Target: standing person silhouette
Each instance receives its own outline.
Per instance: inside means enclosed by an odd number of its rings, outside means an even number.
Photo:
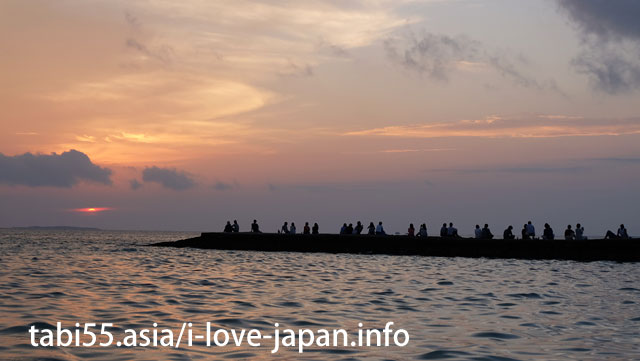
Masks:
[[[303,234],[307,235],[310,234],[311,229],[310,229],[308,221],[307,223],[306,221],[303,229]]]
[[[319,227],[318,223],[314,223],[314,226],[312,228],[312,234],[319,234]]]

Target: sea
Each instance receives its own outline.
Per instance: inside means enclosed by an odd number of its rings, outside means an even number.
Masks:
[[[640,360],[640,263],[545,261],[343,254],[229,251],[149,247],[150,243],[177,240],[198,235],[186,232],[157,232],[0,229],[0,360],[204,360],[208,359],[357,360]],[[240,332],[255,329],[268,336],[289,329],[297,335],[288,339],[297,346],[282,346],[274,353],[275,338],[262,340],[259,346],[251,346],[245,341],[237,346],[233,337],[225,347],[196,338],[189,346],[185,338],[176,346],[175,339],[185,325],[183,335],[205,335],[207,322],[211,329]],[[373,345],[309,345],[300,353],[299,343],[310,341],[297,333],[304,328],[311,331],[345,329],[351,341],[361,332],[372,331]],[[108,346],[71,346],[55,345],[59,333],[63,344],[69,334],[56,332],[59,325],[89,344],[92,338],[83,334],[85,327],[98,333],[105,324],[115,340]],[[163,336],[173,332],[173,344],[143,346],[139,344],[115,345],[132,329],[135,335],[145,329]],[[409,337],[405,345],[374,343],[385,328],[403,344],[403,329]],[[54,345],[41,344],[44,329],[51,331]],[[108,341],[104,334],[97,341]],[[224,332],[218,340],[223,344]]]

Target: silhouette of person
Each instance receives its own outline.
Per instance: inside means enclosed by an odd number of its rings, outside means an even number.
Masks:
[[[289,232],[291,234],[296,234],[296,227],[294,222],[291,222],[291,224]]]
[[[288,222],[284,222],[283,226],[281,228],[281,232],[285,234],[289,234]]]
[[[482,238],[485,239],[493,239],[494,235],[491,232],[489,228],[488,224],[485,224],[483,229],[482,230]]]
[[[251,225],[251,232],[256,233],[261,233],[260,229],[259,231],[259,226],[257,222],[258,221],[254,219],[252,224]]]
[[[314,223],[314,226],[312,228],[312,234],[319,234],[319,227],[318,223]]]
[[[382,222],[381,220],[375,230],[376,235],[386,235],[386,234],[383,227]]]
[[[364,228],[361,222],[359,221],[357,221],[357,223],[354,229],[354,234],[360,235]]]
[[[444,222],[440,230],[440,237],[447,237],[448,235],[448,230],[446,222],[445,224]]]
[[[340,230],[340,234],[342,235],[346,234],[347,226],[347,225],[348,224],[344,223]]]
[[[349,223],[349,224],[346,229],[345,232],[345,234],[353,234],[354,228],[352,223]]]
[[[233,228],[230,222],[231,221],[227,221],[226,226],[225,224],[224,231],[222,232],[229,233],[233,232]]]
[[[482,237],[482,231],[479,225],[477,223],[475,226],[475,231],[474,229],[475,234],[475,238],[477,239],[481,239]]]
[[[234,220],[232,227],[232,231],[237,233],[238,231],[239,233],[239,225],[237,221],[238,220]]]
[[[565,229],[564,236],[565,240],[574,240],[575,238],[575,233],[571,225],[568,225],[566,231]]]
[[[617,236],[620,238],[625,239],[629,238],[628,233],[624,225],[625,224],[621,224],[617,232]]]
[[[575,239],[578,240],[584,240],[588,239],[584,236],[584,229],[579,222],[576,226],[575,233]]]
[[[530,239],[534,239],[535,237],[535,227],[533,226],[531,221],[528,221],[527,226],[526,224],[527,232],[527,233]]]
[[[419,237],[428,237],[428,235],[426,223],[423,223],[420,227],[418,234]]]
[[[411,222],[408,229],[408,236],[410,237],[414,237],[415,235],[415,229],[413,224]]]
[[[515,236],[512,231],[513,230],[513,226],[509,225],[507,229],[503,232],[503,239],[507,240],[511,240],[515,239]]]
[[[311,233],[310,232],[311,230],[308,222],[305,222],[305,224],[303,230],[303,234],[307,235]]]
[[[555,238],[554,232],[548,223],[545,223],[544,228],[543,235],[543,239],[548,240],[554,240]]]
[[[370,225],[368,227],[368,235],[375,235],[375,230],[376,228],[373,222],[370,222]]]
[[[447,236],[450,237],[458,237],[458,232],[457,228],[454,227],[452,222],[450,222],[447,231]]]
[[[524,224],[523,228],[521,232],[522,239],[525,240],[529,240],[531,239],[528,232],[527,228],[527,224]]]

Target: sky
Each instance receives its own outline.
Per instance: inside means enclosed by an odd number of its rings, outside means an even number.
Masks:
[[[640,234],[640,21],[640,2],[632,0],[439,0],[305,1],[33,0],[5,0],[0,3],[0,181],[0,227],[63,225],[112,229],[220,231],[227,220],[237,219],[244,230],[256,218],[264,231],[274,231],[284,222],[319,222],[321,232],[336,233],[343,222],[383,221],[388,232],[405,232],[409,223],[426,224],[433,235],[443,222],[455,222],[461,234],[471,234],[475,225],[488,223],[496,235],[510,224],[517,230],[529,219],[540,228],[548,221],[559,234],[568,224],[583,223],[587,235],[600,235],[624,222],[632,234]]]

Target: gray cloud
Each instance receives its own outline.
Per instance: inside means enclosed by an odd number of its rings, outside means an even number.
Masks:
[[[86,154],[73,149],[59,154],[35,154],[29,153],[13,156],[6,156],[0,153],[0,184],[23,185],[33,187],[46,186],[70,188],[82,181],[94,182],[108,185],[113,184],[110,178],[112,170],[100,167],[92,163]]]
[[[185,190],[190,189],[196,186],[196,182],[187,173],[170,168],[161,168],[154,166],[145,168],[142,173],[143,182],[154,182],[159,184],[166,188],[174,190]]]
[[[136,179],[131,179],[129,183],[132,190],[136,190],[142,187],[144,185]]]
[[[578,72],[588,76],[594,88],[598,90],[612,95],[631,92],[640,88],[640,49],[630,50],[621,49],[615,46],[600,42],[589,41],[585,42],[585,48],[580,54],[572,60],[572,64]]]
[[[558,90],[554,82],[548,85],[539,83],[536,79],[526,75],[519,70],[519,66],[528,63],[522,54],[512,54],[505,52],[489,51],[481,42],[462,35],[453,37],[448,35],[428,33],[415,34],[411,31],[399,37],[389,38],[384,41],[384,46],[388,56],[391,60],[407,69],[440,81],[447,81],[450,73],[454,71],[458,63],[481,63],[489,65],[503,77],[510,80],[516,84],[528,88]]]
[[[314,71],[312,66],[308,64],[298,64],[294,62],[289,61],[285,68],[278,72],[278,75],[282,77],[310,77],[314,75]]]
[[[128,11],[125,11],[124,16],[125,17],[125,21],[129,27],[136,30],[140,28],[141,24],[137,16]]]
[[[455,169],[429,169],[428,172],[441,172],[456,173],[471,174],[494,173],[530,174],[535,173],[549,174],[562,173],[578,173],[587,171],[590,168],[579,166],[572,166],[568,167],[497,167],[477,168]]]
[[[570,18],[583,32],[603,38],[614,39],[627,38],[640,39],[640,22],[637,20],[640,15],[640,2],[636,0],[557,0],[562,10],[566,11]]]
[[[174,55],[174,51],[172,47],[167,45],[163,45],[151,48],[139,41],[132,37],[131,37],[126,40],[126,46],[129,48],[139,52],[149,58],[154,59],[160,62],[165,65],[169,65],[172,61]]]
[[[610,157],[606,158],[596,158],[592,160],[604,162],[619,163],[636,164],[640,164],[640,158],[622,157]]]
[[[557,0],[561,10],[567,14],[572,23],[576,25],[582,36],[582,50],[571,62],[577,71],[588,76],[595,89],[611,94],[625,93],[640,89],[640,20],[640,2],[635,0],[618,0],[614,1],[594,0]]]
[[[142,41],[138,39],[142,25],[138,17],[127,11],[124,12],[125,23],[129,26],[130,33],[125,42],[126,47],[144,55],[147,58],[157,60],[166,66],[171,64],[175,54],[174,49],[168,45],[149,46]]]
[[[335,183],[330,182],[328,183],[300,183],[278,184],[269,183],[267,186],[270,191],[300,191],[312,193],[332,193],[336,192],[341,193],[364,192],[376,192],[384,189],[387,187],[399,187],[404,183],[396,182],[357,182]],[[425,182],[424,184],[429,184]]]
[[[238,183],[236,182],[232,183],[228,183],[220,181],[217,181],[217,182],[213,184],[212,188],[219,191],[225,191],[233,189],[237,187],[238,185]]]
[[[384,42],[384,46],[390,58],[404,67],[438,80],[448,80],[448,74],[452,69],[457,61],[477,61],[480,57],[480,52],[481,44],[464,36],[450,37],[446,35],[441,35],[429,33],[423,33],[420,37],[412,32],[401,38],[387,39]]]
[[[339,45],[333,44],[328,42],[321,38],[317,45],[319,51],[327,52],[333,56],[341,58],[346,58],[350,57],[350,53],[346,48]]]

